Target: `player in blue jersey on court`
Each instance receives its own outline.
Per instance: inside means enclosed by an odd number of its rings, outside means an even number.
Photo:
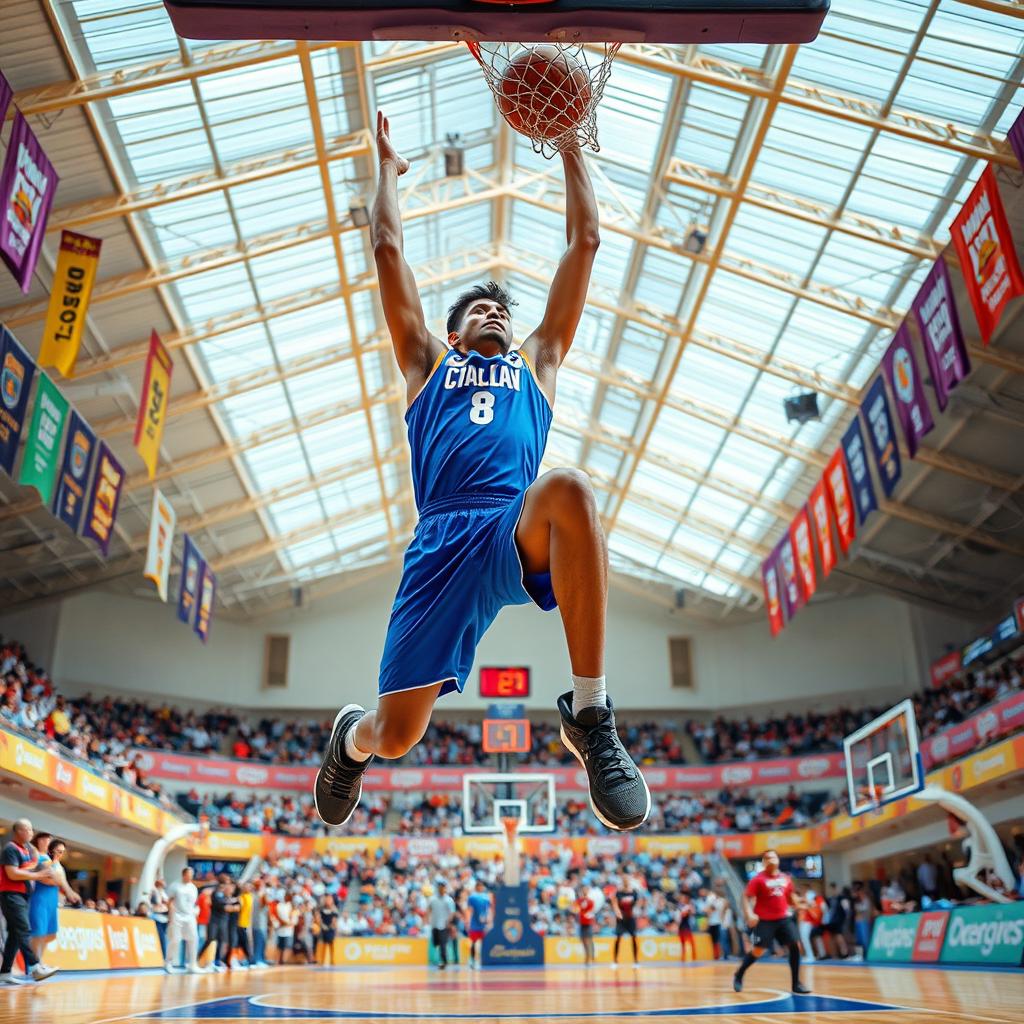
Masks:
[[[503,606],[533,602],[546,611],[559,607],[572,671],[572,689],[558,697],[562,739],[588,773],[592,810],[605,825],[617,830],[635,829],[647,819],[652,801],[645,780],[618,738],[604,673],[608,559],[604,535],[588,476],[576,469],[556,469],[537,478],[551,420],[557,372],[570,347],[583,309],[600,237],[594,193],[579,148],[565,153],[567,248],[554,275],[542,323],[514,350],[510,295],[492,281],[461,294],[449,310],[446,342],[429,333],[413,275],[405,257],[396,179],[410,167],[391,142],[387,118],[377,114],[379,184],[372,215],[371,233],[384,313],[407,390],[407,422],[418,524],[405,556],[402,579],[392,608],[379,675],[379,702],[374,712],[350,703],[339,712],[315,785],[315,806],[325,823],[343,825],[358,804],[365,770],[375,758],[400,758],[424,736],[437,697],[464,689],[479,640]]]

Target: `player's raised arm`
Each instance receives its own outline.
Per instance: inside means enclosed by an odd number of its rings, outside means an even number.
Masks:
[[[562,153],[566,184],[566,229],[568,246],[553,277],[542,322],[524,344],[525,354],[532,359],[542,381],[551,381],[572,344],[575,332],[585,304],[593,264],[599,245],[599,217],[593,189],[581,151],[578,147]]]
[[[414,276],[404,256],[403,237],[396,179],[408,170],[409,162],[398,153],[390,139],[388,119],[378,112],[376,137],[379,161],[379,180],[371,218],[370,231],[384,313],[400,369],[407,382],[411,400],[418,391],[443,347],[442,343],[428,332]]]

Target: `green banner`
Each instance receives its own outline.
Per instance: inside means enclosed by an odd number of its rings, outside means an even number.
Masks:
[[[69,406],[68,402],[45,373],[39,372],[38,377],[38,386],[34,411],[18,482],[36,487],[45,506],[51,504],[60,458],[62,437]]]
[[[875,920],[867,958],[869,962],[911,962],[913,954],[921,913],[879,916]]]
[[[1024,953],[1024,902],[1003,905],[991,904],[957,908],[952,911],[940,959],[941,963],[983,963],[1021,966]]]

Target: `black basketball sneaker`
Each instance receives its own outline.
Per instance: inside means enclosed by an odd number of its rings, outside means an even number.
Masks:
[[[374,759],[372,755],[364,762],[353,761],[345,752],[345,738],[349,731],[367,712],[358,704],[350,704],[341,709],[335,719],[331,736],[314,784],[314,802],[317,813],[326,824],[338,826],[346,823],[358,805],[361,795],[363,774]]]
[[[572,715],[573,692],[569,691],[559,697],[557,704],[561,719],[561,739],[587,772],[589,779],[589,792],[592,809],[600,821],[612,829],[623,831],[637,828],[648,818],[651,807],[651,795],[643,776],[622,744],[616,731],[613,705],[609,698],[605,708],[593,707],[582,709],[577,718]]]

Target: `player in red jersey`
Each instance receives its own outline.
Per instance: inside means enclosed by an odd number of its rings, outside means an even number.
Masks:
[[[580,938],[584,949],[585,963],[588,967],[592,965],[595,959],[595,949],[593,937],[593,931],[595,923],[596,907],[595,902],[590,896],[586,886],[582,884],[578,891],[578,897],[575,904],[575,909],[578,915],[579,931]]]
[[[790,964],[792,991],[797,994],[806,994],[811,991],[799,980],[800,957],[799,938],[796,923],[791,913],[791,908],[803,908],[803,901],[797,898],[791,877],[780,871],[778,853],[768,849],[762,856],[762,870],[750,880],[744,894],[743,907],[747,922],[752,931],[753,947],[747,954],[734,976],[733,988],[737,992],[742,991],[744,975],[748,968],[777,942],[786,947]]]

